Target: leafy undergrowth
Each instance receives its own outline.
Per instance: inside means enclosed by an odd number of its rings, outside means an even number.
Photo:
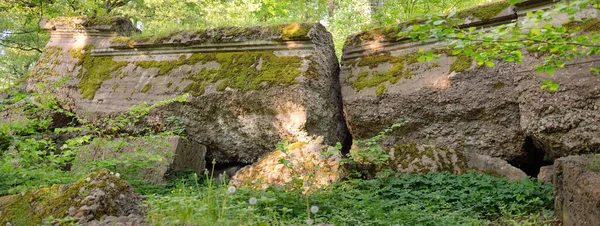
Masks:
[[[471,173],[456,176],[449,173],[405,174],[390,176],[382,173],[373,180],[351,179],[305,194],[300,190],[285,190],[281,188],[271,188],[264,191],[229,187],[226,180],[217,181],[207,174],[203,177],[188,173],[167,184],[153,185],[137,177],[139,171],[153,166],[158,156],[140,154],[141,160],[129,158],[97,160],[80,167],[82,171],[73,170],[73,164],[86,145],[96,138],[112,138],[119,137],[181,134],[182,130],[175,126],[168,126],[172,131],[145,131],[132,133],[135,124],[154,107],[174,101],[184,101],[184,97],[159,102],[152,105],[145,104],[134,107],[122,117],[104,119],[109,126],[99,127],[89,124],[84,124],[73,115],[62,109],[57,101],[48,96],[15,92],[8,98],[0,99],[0,116],[12,119],[0,121],[0,196],[75,181],[87,172],[105,168],[118,172],[133,185],[137,192],[147,196],[148,213],[146,217],[150,224],[201,225],[298,225],[325,223],[339,225],[542,225],[557,222],[550,216],[553,205],[552,187],[535,179],[531,179],[510,183],[505,179]],[[56,112],[65,114],[73,118],[58,128],[53,120]],[[365,157],[384,156],[379,147],[365,153]],[[299,183],[310,183],[310,179]]]
[[[147,218],[150,222],[158,224],[169,222],[177,224],[210,225],[296,225],[310,223],[322,223],[338,225],[513,225],[552,225],[556,220],[550,216],[553,205],[552,187],[536,179],[525,179],[519,182],[508,182],[506,179],[472,173],[456,176],[449,173],[431,173],[429,174],[402,174],[386,178],[371,180],[356,179],[338,183],[307,195],[300,192],[273,188],[262,191],[243,188],[235,189],[224,184],[206,183],[189,176],[178,182],[154,191],[156,195],[148,195],[147,204],[150,208]]]

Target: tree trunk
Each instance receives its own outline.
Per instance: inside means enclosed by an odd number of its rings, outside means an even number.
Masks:
[[[385,0],[370,0],[370,9],[371,13],[370,15],[372,24],[378,24],[376,17],[377,14],[380,13],[380,9],[383,7],[384,1]]]
[[[336,0],[328,0],[328,16],[331,20],[333,18],[335,11],[336,6],[335,1]]]

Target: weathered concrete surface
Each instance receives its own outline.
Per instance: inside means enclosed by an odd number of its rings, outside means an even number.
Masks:
[[[451,72],[451,65],[461,60],[456,57],[442,57],[439,61],[419,63],[406,61],[406,71],[411,74],[410,78],[401,78],[396,84],[384,83],[388,91],[376,96],[376,87],[371,87],[358,91],[353,87],[354,79],[362,72],[374,71],[369,73],[385,73],[390,70],[390,63],[384,63],[373,66],[357,66],[366,58],[357,59],[343,59],[341,76],[344,105],[348,125],[354,139],[365,139],[376,135],[380,131],[395,123],[407,121],[403,128],[392,131],[386,144],[395,144],[415,142],[436,144],[456,149],[508,159],[512,159],[523,155],[521,149],[525,136],[520,129],[519,106],[516,93],[512,91],[516,86],[511,77],[513,70],[506,65],[499,65],[493,68],[477,68],[473,66],[461,73]],[[408,44],[386,47],[370,54],[388,53],[392,56],[405,57],[415,52],[421,47]],[[474,64],[469,60],[468,65]]]
[[[540,172],[537,177],[539,179],[547,182],[553,184],[554,170],[554,166],[552,165],[548,165],[550,166],[544,166],[540,168]]]
[[[373,137],[392,124],[407,121],[404,126],[391,132],[382,143],[386,149],[405,142],[428,143],[504,159],[510,161],[527,161],[528,151],[523,148],[527,137],[531,137],[536,147],[547,153],[544,159],[549,160],[575,153],[585,153],[600,149],[600,103],[600,77],[594,75],[588,68],[600,66],[600,59],[580,57],[573,61],[568,61],[565,68],[557,70],[554,75],[535,73],[533,69],[534,65],[542,62],[545,58],[534,53],[525,53],[525,59],[522,65],[497,62],[494,68],[479,67],[466,56],[452,56],[442,43],[414,43],[398,40],[394,29],[380,28],[350,36],[344,48],[341,71],[342,94],[348,127],[355,140]],[[528,11],[542,9],[551,5],[552,1],[526,1],[514,7],[510,6],[490,19],[468,20],[461,26],[481,28],[506,23],[519,18]],[[420,48],[433,49],[441,56],[441,60],[421,63],[416,60],[416,53]],[[539,89],[545,79],[552,79],[562,86],[556,93]],[[575,15],[580,18],[596,18],[599,10],[592,9]],[[550,22],[557,25],[565,23],[566,19],[561,16]],[[399,27],[409,27],[410,22]]]
[[[144,162],[146,168],[135,174],[136,178],[145,179],[156,183],[160,183],[188,169],[198,174],[202,174],[205,169],[206,160],[205,162],[206,146],[197,143],[178,136],[173,136],[169,137],[147,137],[104,139],[99,138],[94,140],[88,145],[80,149],[77,154],[79,159],[73,164],[73,170],[84,170],[87,165],[91,164],[95,161],[106,160],[124,160]],[[124,172],[128,171],[127,166],[117,165]]]
[[[477,172],[499,177],[505,177],[510,181],[518,181],[528,177],[524,172],[501,159],[479,154],[456,150],[433,145],[420,145],[412,143],[404,145],[397,145],[389,150],[389,159],[376,168],[378,166],[372,164],[374,159],[370,159],[371,156],[364,156],[353,152],[358,149],[351,150],[355,161],[359,163],[356,167],[362,172],[367,174],[367,177],[373,177],[376,172],[386,169],[390,169],[399,173],[423,173],[447,171],[458,175],[473,170]]]
[[[58,219],[69,217],[73,217],[77,219],[77,223],[84,224],[110,216],[118,217],[123,216],[144,216],[144,210],[141,206],[143,198],[134,192],[132,187],[125,181],[121,179],[113,173],[106,170],[102,170],[90,174],[86,177],[74,183],[66,185],[56,185],[52,187],[33,191],[24,192],[20,194],[10,196],[0,197],[0,223],[3,225],[41,225],[43,220],[51,216]]]
[[[207,159],[216,158],[218,162],[252,162],[272,150],[277,142],[284,139],[292,142],[305,141],[321,136],[329,146],[349,138],[342,112],[338,75],[339,67],[336,59],[330,34],[320,24],[294,24],[275,26],[240,28],[224,28],[196,31],[183,31],[169,36],[135,40],[116,36],[122,24],[111,24],[102,30],[86,25],[86,19],[82,18],[67,23],[48,22],[45,28],[57,28],[51,32],[51,39],[46,48],[47,52],[41,58],[37,72],[29,81],[54,81],[69,75],[72,79],[64,86],[52,91],[66,103],[64,107],[75,112],[79,117],[92,122],[107,116],[123,113],[131,106],[145,102],[151,103],[176,97],[188,93],[193,95],[184,103],[174,103],[153,111],[147,125],[153,125],[173,115],[185,123],[187,137],[208,147]]]
[[[264,157],[252,165],[241,168],[235,175],[230,182],[231,185],[238,186],[249,186],[258,189],[265,189],[272,186],[281,187],[285,186],[292,189],[300,189],[304,191],[312,190],[338,181],[344,177],[343,172],[340,162],[341,156],[339,150],[337,152],[333,147],[323,144],[322,140],[316,140],[308,143],[302,142],[294,143],[284,147],[285,151],[279,150],[275,151]],[[305,182],[301,184],[292,183],[296,179],[301,179]]]
[[[510,181],[520,181],[528,176],[521,170],[511,165],[506,161],[502,159],[474,153],[464,153],[466,160],[466,164],[469,169],[473,169],[479,172],[499,177],[506,177]]]
[[[519,71],[515,77],[519,85],[515,90],[519,95],[520,125],[524,132],[531,136],[536,146],[546,152],[552,159],[569,155],[587,153],[600,150],[600,76],[589,71],[590,67],[600,67],[600,57],[594,58],[579,58],[560,69],[553,76],[527,71]],[[539,89],[545,79],[552,79],[561,86],[557,92],[549,92]]]
[[[575,225],[580,226],[593,226],[598,225],[600,218],[600,172],[590,170],[589,166],[592,162],[594,158],[598,158],[598,156],[587,155],[583,156],[570,156],[557,159],[554,165],[555,171],[553,181],[554,181],[555,203],[555,215],[567,226]]]

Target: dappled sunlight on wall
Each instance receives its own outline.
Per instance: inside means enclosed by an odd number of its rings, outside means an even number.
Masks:
[[[440,76],[435,79],[438,79],[433,82],[433,87],[438,89],[442,89],[443,90],[449,88],[451,83],[450,82],[450,76],[447,76],[443,75],[445,76]]]
[[[289,101],[277,107],[276,122],[275,120],[274,125],[278,130],[279,136],[284,139],[292,139],[295,141],[301,141],[305,142],[309,140],[308,135],[304,127],[307,121],[307,116],[305,107],[303,105]]]

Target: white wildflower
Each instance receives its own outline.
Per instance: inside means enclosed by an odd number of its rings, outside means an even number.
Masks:
[[[110,172],[111,175],[114,175],[114,172]]]
[[[120,174],[118,173],[117,173],[114,175],[118,178],[120,178]]]
[[[316,214],[318,212],[319,208],[318,206],[313,206],[315,205],[311,206],[310,211],[314,214]]]
[[[230,186],[228,189],[228,190],[230,193],[234,193],[236,191],[236,187],[234,186]]]
[[[92,179],[88,177],[84,180],[86,180],[86,182],[90,182],[91,180]]]
[[[257,199],[255,197],[251,197],[249,200],[249,202],[251,205],[255,205],[257,203]]]

